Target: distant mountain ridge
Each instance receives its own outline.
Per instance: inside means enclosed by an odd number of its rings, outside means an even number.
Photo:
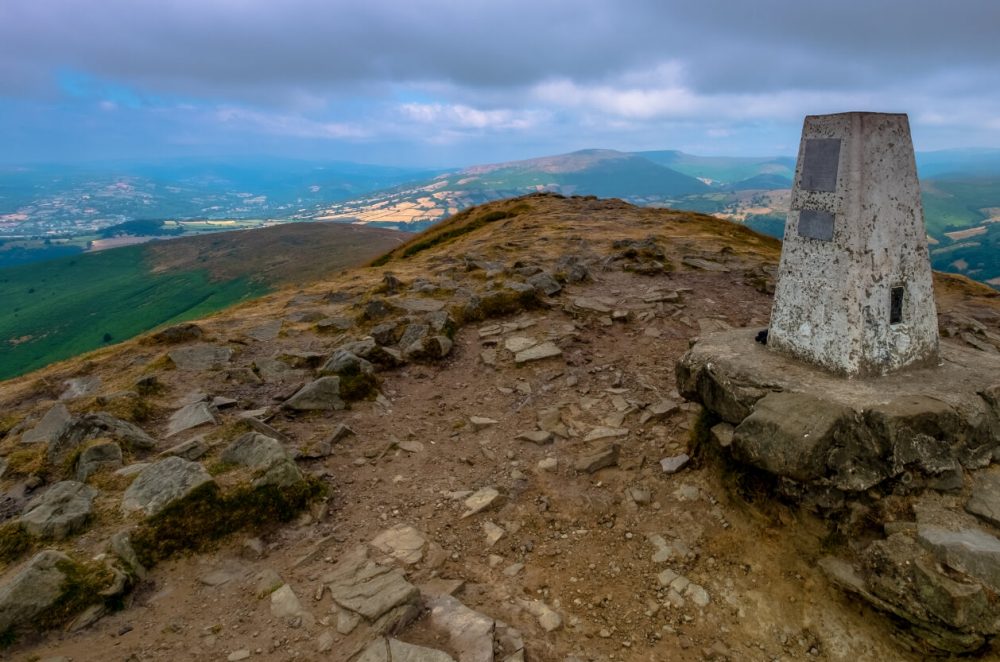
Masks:
[[[431,180],[401,186],[358,199],[333,204],[309,218],[374,224],[418,231],[441,219],[465,208],[495,200],[533,192],[554,192],[566,195],[589,195],[620,198],[638,204],[670,205],[687,196],[708,193],[712,188],[704,182],[636,154],[602,149],[588,149],[570,153],[517,161],[473,166],[439,174]]]
[[[99,167],[0,169],[0,265],[25,262],[89,248],[103,228],[137,220],[165,220],[171,231],[180,223],[183,236],[292,221],[328,220],[418,231],[474,205],[535,192],[619,198],[638,205],[684,209],[717,215],[776,236],[782,235],[795,165],[795,156],[702,156],[671,149],[628,152],[605,149],[585,149],[565,154],[439,170],[410,170],[352,163],[251,160],[170,161],[159,164],[109,164]],[[961,149],[917,153],[926,216],[937,268],[958,271],[996,286],[1000,272],[990,254],[1000,215],[1000,149]]]

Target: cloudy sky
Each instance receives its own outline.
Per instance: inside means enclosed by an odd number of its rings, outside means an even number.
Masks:
[[[0,0],[0,162],[249,154],[349,160],[387,164],[450,166],[530,157],[592,147],[632,150],[673,148],[701,154],[794,154],[803,115],[850,110],[909,112],[918,150],[1000,146],[1000,2],[994,0],[407,0]]]

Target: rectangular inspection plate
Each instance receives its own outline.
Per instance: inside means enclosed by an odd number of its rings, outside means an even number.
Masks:
[[[800,188],[810,191],[829,192],[836,192],[841,143],[840,139],[811,138],[806,140],[801,171]]]
[[[826,241],[830,241],[833,239],[835,215],[829,211],[809,209],[799,211],[798,230],[799,236]]]

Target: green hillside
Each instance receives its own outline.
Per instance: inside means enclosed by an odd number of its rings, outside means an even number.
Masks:
[[[749,157],[703,156],[694,155],[674,150],[655,150],[634,153],[660,165],[690,176],[708,179],[718,183],[730,184],[762,175],[776,175],[791,180],[795,169],[795,157]]]
[[[923,204],[929,233],[936,236],[944,232],[964,229],[981,223],[988,217],[982,210],[990,208],[1000,208],[1000,177],[991,177],[961,178],[955,177],[926,180],[921,183]]]
[[[558,188],[561,193],[625,198],[682,196],[707,191],[709,187],[695,178],[640,156],[608,150],[583,150],[569,154],[497,165],[484,170],[471,169],[469,181],[465,184],[454,184],[449,188],[472,190],[487,189],[515,191],[521,194],[539,187]]]
[[[988,284],[1000,290],[1000,223],[993,223],[986,226],[986,232],[967,239],[931,247],[931,260],[934,268],[941,271],[960,273],[974,279]]]
[[[247,299],[259,296],[291,282],[310,282],[366,261],[401,243],[406,235],[386,230],[338,224],[294,223],[267,228],[157,242],[65,257],[45,262],[0,269],[0,299],[4,304],[4,314],[0,318],[0,379],[6,379],[109,344],[119,342],[162,325],[202,317]]]
[[[263,294],[269,288],[246,277],[223,282],[213,282],[205,270],[160,274],[151,274],[143,246],[131,246],[97,253],[61,258],[37,265],[26,265],[0,271],[0,300],[5,301],[5,314],[0,319],[0,379],[5,379],[108,344],[129,338],[159,325],[206,315],[243,299]]]

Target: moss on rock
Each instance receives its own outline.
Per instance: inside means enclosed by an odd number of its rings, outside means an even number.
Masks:
[[[156,515],[141,523],[132,536],[132,543],[141,564],[148,567],[179,552],[205,549],[226,535],[245,529],[261,529],[279,522],[288,522],[312,501],[324,493],[324,487],[316,480],[308,478],[294,485],[282,487],[267,485],[255,488],[249,485],[241,486],[226,493],[222,492],[215,483],[206,483],[186,498],[172,504]]]
[[[15,562],[34,549],[34,540],[17,519],[0,524],[0,563],[9,564]]]

